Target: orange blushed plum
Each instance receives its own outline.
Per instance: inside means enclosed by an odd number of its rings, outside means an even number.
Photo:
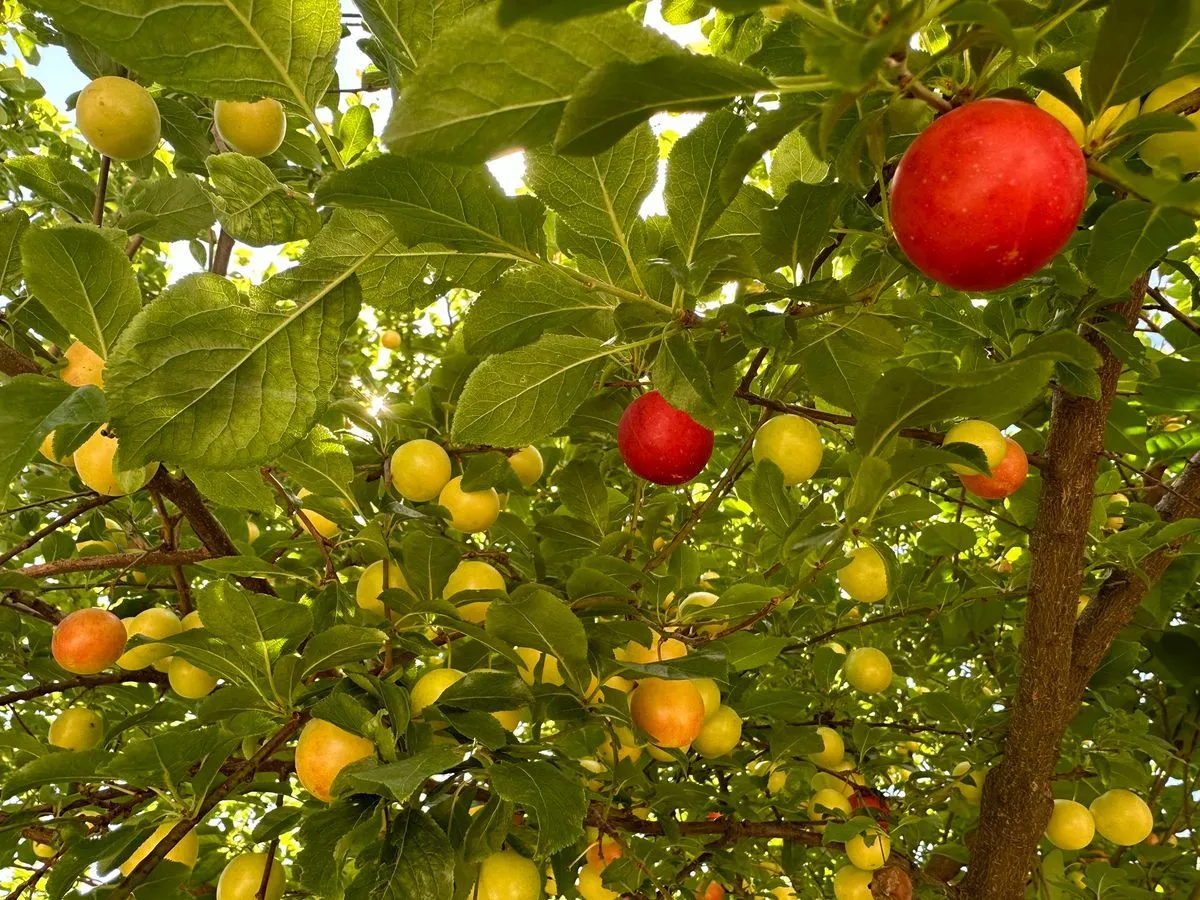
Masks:
[[[317,798],[325,802],[332,802],[331,788],[339,772],[351,763],[373,756],[376,748],[372,742],[346,731],[331,723],[320,719],[312,719],[305,726],[297,743],[295,758],[297,775],[304,788]]]
[[[642,680],[631,696],[630,709],[633,722],[659,746],[665,748],[680,748],[689,746],[701,731],[705,717],[703,699],[699,690],[688,680],[670,680],[652,678]]]
[[[640,477],[660,485],[677,485],[690,481],[704,469],[712,455],[714,435],[712,431],[696,422],[691,416],[668,403],[658,391],[651,391],[637,398],[627,407],[620,420],[617,433],[618,448],[627,466]]]
[[[890,196],[892,222],[898,243],[914,265],[929,278],[960,290],[996,291],[1035,273],[1051,260],[1069,240],[1083,209],[1087,191],[1086,167],[1082,152],[1068,130],[1050,114],[1033,105],[1014,100],[995,98],[970,103],[937,119],[907,150],[895,173]]]
[[[117,616],[107,610],[96,608],[88,608],[71,613],[56,625],[52,638],[51,651],[54,659],[63,669],[74,674],[88,675],[97,673],[116,662],[123,652],[127,638],[125,626]]]
[[[959,475],[960,480],[968,491],[982,498],[994,500],[1003,499],[1016,492],[1024,483],[1027,477],[1029,465],[1027,456],[1023,448],[1011,438],[1006,438],[1006,453],[1001,462],[993,468],[991,475]]]

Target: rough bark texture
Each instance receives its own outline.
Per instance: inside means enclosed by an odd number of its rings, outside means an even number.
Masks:
[[[1003,760],[986,779],[980,822],[964,887],[965,896],[999,900],[1022,898],[1030,866],[1052,809],[1051,783],[1064,733],[1077,705],[1077,691],[1070,675],[1077,601],[1081,593],[1085,545],[1104,430],[1122,366],[1099,333],[1086,325],[1081,333],[1100,353],[1101,396],[1097,401],[1056,390],[1042,468],[1042,487],[1036,524],[1031,537],[1031,567],[1019,685],[1011,706]],[[1132,330],[1146,289],[1146,278],[1133,286],[1131,298],[1114,308]]]
[[[24,374],[37,374],[41,372],[40,366],[35,362],[16,350],[0,342],[0,372],[13,377]]]

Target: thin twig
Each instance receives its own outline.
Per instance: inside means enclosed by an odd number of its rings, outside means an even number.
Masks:
[[[46,684],[0,696],[0,708],[23,701],[78,688],[93,688],[106,685],[126,683],[147,683],[165,687],[168,683],[166,674],[148,668],[139,670],[78,676],[63,681]]]
[[[106,199],[106,194],[112,159],[107,156],[101,156],[96,194],[93,208],[92,223],[97,226],[102,226]]]
[[[10,550],[0,555],[0,565],[4,564],[32,547],[47,536],[87,512],[110,502],[117,498],[109,496],[97,495],[81,503],[52,521],[16,545]]]

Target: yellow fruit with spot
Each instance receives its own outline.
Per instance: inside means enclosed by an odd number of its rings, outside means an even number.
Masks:
[[[443,590],[443,598],[450,601],[455,595],[467,591],[489,590],[493,591],[506,592],[506,585],[503,577],[497,569],[488,563],[480,560],[462,560],[451,574]],[[484,625],[491,601],[474,601],[462,605],[458,611],[465,621],[478,625]]]
[[[518,672],[526,684],[532,685],[536,683],[559,686],[564,685],[564,680],[557,658],[532,648],[519,647],[515,650],[524,663]]]
[[[330,722],[319,719],[311,719],[304,727],[297,742],[295,754],[296,774],[302,786],[316,798],[327,803],[333,800],[331,790],[338,773],[352,763],[375,756],[375,746],[373,742],[344,730]]]
[[[175,613],[166,608],[152,607],[125,621],[128,639],[140,636],[157,641],[179,634],[182,630],[182,623]],[[144,644],[126,651],[117,661],[120,667],[127,670],[141,669],[164,660],[172,654],[171,647],[152,644]]]
[[[158,826],[152,835],[144,841],[120,867],[122,875],[128,875],[144,858],[150,854],[175,826],[179,823],[180,819],[173,819]],[[194,830],[190,830],[174,845],[165,858],[183,865],[190,869],[194,867],[198,858],[199,838]]]
[[[86,486],[105,496],[121,496],[139,489],[149,481],[157,468],[157,463],[150,464],[138,470],[118,474],[114,469],[114,460],[118,447],[118,439],[105,435],[102,427],[92,434],[74,453],[74,464],[80,479]]]
[[[67,365],[58,372],[63,381],[77,387],[88,385],[103,387],[103,372],[106,364],[105,360],[80,341],[74,341],[63,354]]]
[[[171,687],[178,695],[186,699],[199,699],[208,695],[215,689],[218,679],[203,669],[178,656],[171,657],[167,670],[168,680]]]
[[[153,98],[145,88],[129,79],[117,76],[103,76],[93,80],[79,93],[76,103],[76,125],[91,146],[102,154],[117,160],[132,160],[141,158],[153,152],[158,146],[161,136],[161,122],[158,108]]]
[[[442,668],[432,670],[421,676],[413,686],[410,695],[410,712],[413,717],[418,717],[427,708],[436,702],[445,690],[462,678],[465,673],[454,668]]]
[[[841,868],[834,876],[834,895],[837,900],[874,900],[870,885],[873,876],[871,871],[865,871],[852,865],[848,865]]]
[[[809,760],[821,768],[831,769],[843,761],[845,753],[844,739],[832,728],[822,726],[817,728],[817,733],[820,737],[823,745],[822,750],[808,755]]]
[[[390,464],[392,484],[396,491],[405,499],[416,502],[425,502],[439,496],[451,479],[451,462],[447,452],[438,444],[425,438],[407,441],[394,451]]]
[[[872,547],[864,546],[855,549],[850,554],[851,562],[837,571],[840,586],[854,601],[861,603],[875,603],[887,597],[889,590],[887,565],[882,555]]]
[[[714,679],[708,678],[690,679],[700,693],[703,701],[706,721],[713,716],[722,705],[720,690]]]
[[[485,532],[498,518],[500,510],[499,496],[493,487],[478,491],[463,491],[462,486],[462,477],[458,476],[450,480],[442,489],[438,496],[438,504],[450,512],[450,526],[467,534]]]
[[[1128,790],[1113,789],[1095,799],[1090,806],[1096,829],[1103,837],[1121,846],[1131,846],[1141,843],[1151,834],[1154,824],[1153,815],[1148,805],[1139,797]]]
[[[214,106],[214,124],[223,141],[233,150],[244,155],[257,158],[268,156],[281,146],[286,135],[286,117],[280,101],[270,98],[264,98],[254,102],[218,100]]]
[[[1153,134],[1145,140],[1140,149],[1141,158],[1150,165],[1157,168],[1172,161],[1180,172],[1192,172],[1200,170],[1200,113],[1192,113],[1186,117],[1197,129],[1190,131],[1181,131]],[[1145,101],[1142,112],[1148,113],[1158,110],[1200,87],[1200,74],[1190,74],[1174,80],[1152,91]]]
[[[845,850],[848,858],[853,865],[862,870],[872,871],[884,867],[890,855],[891,843],[890,837],[880,829],[872,828],[865,834],[856,835],[845,843]]]
[[[384,331],[381,335],[380,341],[382,346],[386,349],[393,351],[399,349],[402,343],[402,337],[398,331],[388,329]]]
[[[813,422],[800,416],[789,414],[775,416],[764,424],[755,435],[752,452],[755,462],[769,460],[782,470],[784,484],[790,486],[809,480],[820,466],[823,448],[819,431]]]
[[[298,511],[313,529],[322,537],[328,540],[334,538],[340,531],[340,526],[335,522],[314,510],[302,507]],[[297,496],[301,499],[312,494],[306,489],[302,489]]]
[[[221,873],[217,883],[216,900],[281,900],[285,889],[286,880],[282,864],[277,857],[269,857],[264,853],[243,853],[233,858]],[[266,890],[259,894],[265,874],[267,883]]]
[[[994,470],[1003,460],[1007,451],[1007,445],[1003,433],[994,424],[981,420],[966,420],[955,425],[945,434],[944,445],[960,443],[973,445],[983,452],[990,470]],[[954,472],[961,475],[982,474],[976,467],[964,463],[949,465]]]
[[[366,567],[360,576],[355,593],[357,606],[380,619],[386,616],[387,608],[380,597],[383,591],[395,589],[412,592],[403,573],[394,561],[387,560],[377,560]]]
[[[472,897],[476,900],[538,900],[542,895],[542,880],[537,866],[529,859],[511,850],[503,850],[489,855],[481,862],[475,888]]]
[[[583,867],[580,871],[576,889],[582,900],[619,900],[621,895],[616,891],[604,887],[602,870],[590,863]]]
[[[544,471],[544,462],[539,450],[531,445],[525,447],[508,457],[509,464],[520,482],[526,487],[530,487],[539,480]]]
[[[103,736],[103,723],[101,717],[92,710],[82,707],[74,707],[64,711],[50,724],[48,740],[52,746],[73,751],[88,750],[98,746]]]
[[[890,686],[893,674],[889,659],[882,651],[871,647],[861,647],[848,652],[842,668],[843,676],[851,687],[863,693],[874,694],[882,692]]]
[[[691,748],[703,757],[711,759],[725,756],[734,750],[740,742],[742,733],[742,718],[729,706],[721,705],[716,712],[707,717],[695,739],[691,743]]]
[[[1038,106],[1050,114],[1067,128],[1076,142],[1082,146],[1089,142],[1102,138],[1116,130],[1138,114],[1141,101],[1134,99],[1125,104],[1107,108],[1086,127],[1076,112],[1069,106],[1047,92],[1039,92],[1035,102]],[[1063,73],[1077,95],[1081,95],[1081,69],[1077,67]]]
[[[1092,842],[1095,832],[1095,822],[1089,809],[1076,801],[1066,799],[1055,799],[1053,811],[1045,831],[1046,838],[1059,849],[1071,851],[1082,849]]]

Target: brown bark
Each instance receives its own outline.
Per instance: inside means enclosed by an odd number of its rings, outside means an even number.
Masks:
[[[0,696],[0,708],[15,703],[77,688],[93,688],[99,686],[124,683],[150,683],[163,687],[167,686],[168,682],[166,674],[150,669],[79,676],[65,681],[39,685],[28,689]]]
[[[41,372],[41,368],[36,362],[6,344],[0,343],[0,373],[13,377],[24,374],[37,374]]]
[[[20,574],[32,578],[55,576],[72,572],[112,569],[125,569],[144,566],[189,564],[213,558],[218,555],[202,548],[184,550],[157,550],[68,558],[49,563],[28,566],[18,570]]]
[[[6,552],[0,554],[0,566],[32,547],[48,535],[68,524],[76,518],[93,509],[107,504],[117,498],[108,496],[98,495],[80,503],[28,537]]]

